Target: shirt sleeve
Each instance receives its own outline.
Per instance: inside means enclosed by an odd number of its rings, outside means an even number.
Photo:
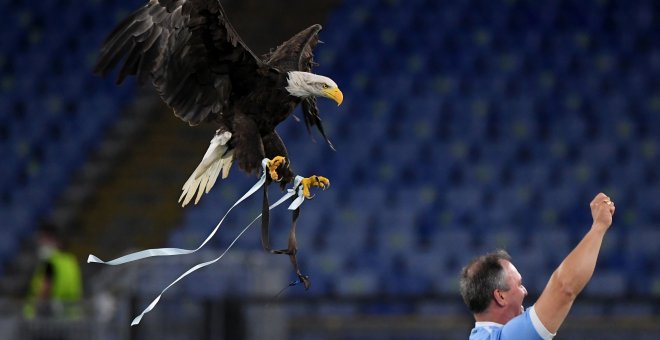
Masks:
[[[536,339],[549,340],[553,338],[555,334],[550,333],[541,322],[536,314],[533,306],[529,308],[522,314],[516,317],[503,326],[501,334],[501,340],[527,340]]]
[[[547,329],[540,320],[537,315],[534,306],[533,306],[528,309],[529,311],[530,321],[531,319],[532,324],[540,336],[545,340],[549,340],[553,338],[556,334],[557,333],[552,333],[547,330]]]

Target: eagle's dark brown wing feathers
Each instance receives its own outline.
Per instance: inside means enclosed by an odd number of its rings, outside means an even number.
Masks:
[[[269,53],[263,56],[263,60],[269,65],[285,72],[292,71],[298,71],[311,72],[313,55],[312,51],[318,42],[318,32],[322,29],[321,25],[315,24],[298,33]]]
[[[311,72],[313,66],[317,65],[313,60],[313,50],[319,42],[318,33],[322,29],[321,25],[312,25],[313,33],[315,34],[309,35],[307,42],[303,46],[302,50],[300,54],[298,63],[300,71]]]
[[[316,126],[322,136],[328,145],[332,150],[335,150],[334,146],[327,136],[324,130],[317,105],[316,97],[309,97],[302,100],[301,107],[304,117],[305,124],[308,132],[311,136],[311,127]]]
[[[147,5],[137,10],[115,28],[103,45],[100,58],[95,68],[96,73],[106,75],[123,60],[117,80],[120,84],[128,75],[136,75],[141,84],[151,76],[155,88],[166,103],[174,109],[174,114],[191,125],[196,125],[206,120],[216,119],[228,102],[233,86],[232,72],[238,70],[254,72],[245,72],[240,75],[240,81],[246,88],[258,77],[256,69],[265,66],[244,43],[228,21],[220,3],[212,0],[151,0]]]
[[[95,68],[96,73],[105,75],[113,69],[121,59],[126,58],[117,79],[118,85],[129,75],[134,75],[144,71],[142,67],[150,69],[154,63],[154,59],[149,60],[145,58],[145,54],[153,57],[160,50],[161,44],[160,39],[166,39],[173,30],[172,19],[177,18],[176,14],[168,13],[166,8],[153,1],[134,12],[115,27],[102,46],[100,57]]]

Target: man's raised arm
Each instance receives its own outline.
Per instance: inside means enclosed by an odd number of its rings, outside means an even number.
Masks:
[[[612,219],[615,209],[614,204],[606,194],[599,193],[590,204],[593,221],[591,228],[580,242],[562,262],[554,272],[544,290],[534,306],[538,318],[550,333],[555,333],[564,321],[575,299],[590,279],[593,273],[604,236],[612,223]]]

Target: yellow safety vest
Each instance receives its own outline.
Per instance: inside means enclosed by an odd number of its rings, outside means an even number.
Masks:
[[[53,274],[51,285],[51,294],[50,299],[54,302],[69,303],[79,301],[82,297],[82,283],[79,265],[74,256],[68,253],[55,251],[46,262],[40,264],[32,278],[28,294],[27,303],[24,307],[24,315],[29,318],[34,317],[35,313],[34,304],[38,294],[42,290],[45,279],[46,263],[51,263]]]

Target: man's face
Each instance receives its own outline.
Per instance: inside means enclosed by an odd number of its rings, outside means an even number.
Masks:
[[[528,293],[522,282],[522,277],[513,264],[509,261],[503,260],[502,265],[504,269],[507,284],[510,290],[501,292],[503,295],[506,302],[506,307],[514,317],[523,313],[525,308],[521,304]]]

